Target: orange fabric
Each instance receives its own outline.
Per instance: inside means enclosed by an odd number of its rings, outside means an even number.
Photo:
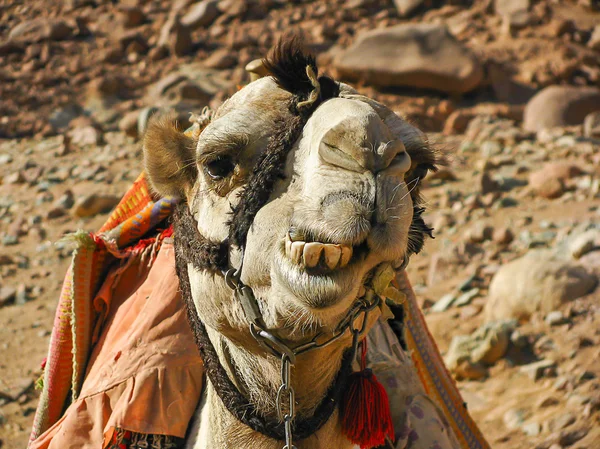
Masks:
[[[201,393],[203,381],[203,366],[186,319],[175,269],[173,244],[166,240],[150,270],[137,257],[111,270],[93,303],[105,302],[110,311],[90,358],[84,383],[79,397],[65,412],[61,419],[31,444],[31,449],[78,448],[101,448],[107,445],[116,427],[147,434],[161,434],[184,437]]]

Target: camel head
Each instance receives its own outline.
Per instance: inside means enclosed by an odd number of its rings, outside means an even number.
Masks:
[[[276,47],[265,63],[271,75],[258,79],[238,91],[214,113],[209,124],[197,136],[185,137],[168,118],[155,119],[149,126],[144,143],[146,172],[152,186],[159,194],[180,197],[196,220],[199,234],[214,242],[228,241],[228,256],[231,266],[238,267],[243,256],[242,281],[254,290],[266,325],[288,339],[300,339],[317,330],[333,329],[360,294],[361,288],[377,265],[388,262],[396,266],[412,253],[418,252],[429,229],[423,222],[419,205],[419,183],[429,170],[435,170],[436,156],[423,134],[386,107],[345,85],[324,77],[317,78],[314,59],[304,54],[293,43],[285,42]],[[219,271],[194,269],[190,264],[188,270],[192,294],[199,318],[208,326],[232,338],[247,325],[242,310]]]

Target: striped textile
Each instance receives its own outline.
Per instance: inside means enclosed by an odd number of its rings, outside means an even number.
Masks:
[[[122,199],[98,233],[79,231],[65,239],[73,242],[75,246],[70,267],[67,272],[60,295],[44,369],[42,389],[30,438],[32,442],[58,420],[69,403],[77,397],[82,384],[88,358],[107,311],[93,304],[94,296],[109,266],[117,260],[151,249],[157,251],[163,238],[168,235],[168,230],[162,233],[152,232],[158,224],[171,215],[175,202],[169,198],[152,199],[144,174],[142,173]]]
[[[407,299],[404,303],[406,320],[406,340],[408,349],[422,384],[427,394],[443,411],[446,418],[453,429],[463,449],[490,449],[489,445],[468,412],[466,406],[454,381],[447,369],[437,346],[427,327],[424,317],[420,309],[406,272],[404,270],[397,278],[401,290],[406,293]]]

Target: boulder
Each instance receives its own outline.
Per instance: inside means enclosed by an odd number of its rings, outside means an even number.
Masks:
[[[562,127],[577,125],[581,125],[588,114],[600,110],[600,89],[593,87],[582,87],[557,85],[547,87],[534,96],[526,105],[523,120],[523,128],[528,131],[536,132],[545,128]]]
[[[492,279],[489,289],[489,297],[485,307],[485,314],[488,321],[513,318],[526,319],[537,310],[545,314],[557,309],[563,304],[580,297],[592,291],[597,283],[597,277],[582,266],[570,261],[562,259],[551,250],[542,249],[530,251],[524,256],[502,266]]]
[[[355,43],[346,50],[339,53],[334,58],[333,65],[341,77],[353,80],[362,80],[377,86],[395,87],[402,86],[436,90],[453,94],[461,94],[477,88],[483,79],[483,69],[473,54],[453,37],[444,25],[422,23],[420,24],[403,24],[388,28],[369,31],[359,36]]]

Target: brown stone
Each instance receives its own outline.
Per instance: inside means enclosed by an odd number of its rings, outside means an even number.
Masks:
[[[511,243],[514,239],[514,235],[509,228],[503,227],[505,228],[499,228],[495,229],[492,235],[492,240],[496,243],[500,245],[507,245]]]
[[[434,24],[401,24],[390,28],[373,30],[359,35],[354,44],[346,50],[336,55],[334,59],[334,66],[341,77],[353,80],[362,80],[377,86],[404,86],[437,90],[450,93],[460,94],[476,89],[483,79],[483,69],[473,54],[453,37],[445,26]]]
[[[178,15],[172,15],[163,26],[161,30],[157,45],[167,48],[173,55],[182,56],[190,52],[193,46],[190,29],[182,24],[179,19]]]
[[[533,97],[526,105],[523,120],[523,129],[536,132],[544,128],[561,127],[576,125],[581,125],[588,114],[600,110],[600,89],[592,87],[560,86],[556,85],[545,88]]]
[[[212,0],[204,0],[191,6],[187,13],[182,17],[181,22],[184,26],[188,27],[193,30],[199,28],[209,26],[219,14],[219,10],[217,7],[218,1]]]
[[[214,52],[204,61],[204,65],[209,68],[220,69],[218,70],[226,69],[230,68],[236,65],[238,61],[235,55],[227,49],[223,48],[218,50]]]

